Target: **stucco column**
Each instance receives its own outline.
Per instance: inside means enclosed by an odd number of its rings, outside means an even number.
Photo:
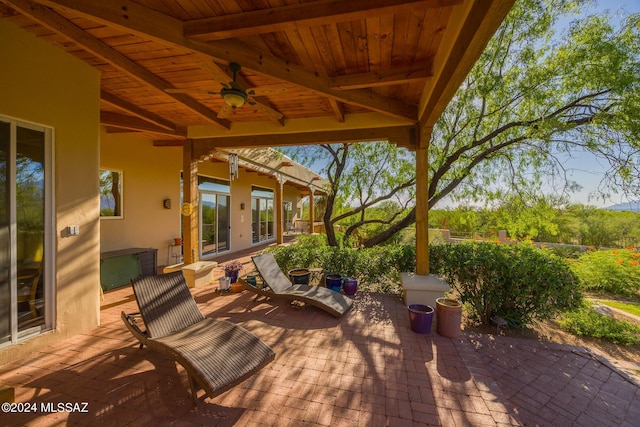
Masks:
[[[284,243],[283,234],[283,187],[285,180],[281,175],[276,175],[277,185],[276,183],[275,197],[275,201],[276,209],[275,207],[276,223],[276,241],[278,245]]]
[[[423,127],[421,130],[420,140],[416,152],[416,209],[416,273],[419,275],[429,275],[428,220],[429,199],[428,190],[429,183],[428,174],[428,150],[429,140],[431,136],[431,127]]]
[[[197,200],[198,180],[197,176],[198,168],[197,161],[192,159],[193,147],[193,140],[187,139],[183,145],[183,204],[181,208],[183,223],[183,257],[185,266],[198,261],[198,217]]]
[[[315,220],[314,215],[314,189],[310,187],[309,206],[309,221],[310,233],[313,234],[314,230],[314,224]]]

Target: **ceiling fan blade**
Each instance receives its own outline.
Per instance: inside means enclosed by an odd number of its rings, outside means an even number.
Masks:
[[[169,89],[165,89],[165,92],[170,93],[191,94],[212,95],[218,95],[221,93],[219,92],[211,91],[207,90],[193,89],[181,89],[171,88]]]
[[[284,84],[276,84],[272,85],[269,85],[254,87],[247,89],[247,93],[251,95],[258,96],[264,96],[281,95],[287,93],[288,89],[289,91],[291,87]]]
[[[201,64],[203,68],[210,72],[214,79],[224,85],[228,84],[222,82],[228,82],[232,81],[232,74],[228,73],[226,69],[221,67],[214,62],[202,62]]]
[[[234,111],[234,109],[225,102],[223,102],[222,106],[217,116],[218,118],[223,119],[229,117]]]

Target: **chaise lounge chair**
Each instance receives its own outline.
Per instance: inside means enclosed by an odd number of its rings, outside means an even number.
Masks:
[[[351,299],[339,293],[324,287],[319,286],[293,285],[278,265],[272,253],[265,253],[251,258],[268,289],[252,285],[241,278],[239,281],[245,288],[260,295],[271,298],[281,298],[290,301],[300,301],[317,307],[337,317],[342,316],[351,306],[353,302]]]
[[[227,321],[205,318],[198,308],[189,290],[182,271],[172,273],[150,276],[132,280],[132,285],[140,313],[127,314],[123,311],[121,316],[130,332],[139,340],[141,349],[145,344],[152,349],[164,354],[182,365],[187,372],[194,402],[199,403],[197,395],[198,386],[203,389],[208,397],[219,395],[243,381],[275,359],[275,352],[257,337],[244,328]],[[141,330],[135,319],[141,315],[146,331]]]

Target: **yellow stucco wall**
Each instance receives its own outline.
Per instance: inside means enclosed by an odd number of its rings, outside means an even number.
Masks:
[[[130,133],[108,134],[103,130],[101,135],[100,168],[123,171],[123,218],[101,218],[101,248],[103,252],[136,247],[158,249],[158,266],[172,264],[177,261],[172,257],[169,246],[176,237],[180,237],[180,173],[182,165],[182,149],[178,147],[155,147],[152,140]],[[276,183],[275,179],[240,168],[239,178],[231,183],[230,211],[230,222],[231,252],[252,247],[251,186],[255,185],[275,190]],[[225,180],[229,179],[228,163],[204,161],[198,163],[199,175]],[[296,205],[300,196],[296,189],[285,185],[284,200],[291,201]],[[163,199],[171,199],[171,210],[163,207]],[[244,202],[244,211],[240,206]]]
[[[103,131],[101,138],[100,165],[102,169],[122,170],[123,219],[101,218],[101,252],[136,247],[158,249],[158,265],[166,265],[168,258],[168,248],[173,239],[180,236],[180,174],[182,163],[182,147],[154,147],[152,141],[132,133],[110,134]],[[171,209],[163,208],[164,199],[171,199]]]
[[[100,227],[98,215],[99,103],[99,72],[92,67],[5,21],[0,21],[0,65],[0,114],[20,120],[54,128],[54,159],[55,185],[53,245],[55,254],[56,330],[0,350],[0,365],[60,339],[94,327],[99,324],[99,241]],[[66,237],[63,229],[70,225],[80,225],[80,236]]]

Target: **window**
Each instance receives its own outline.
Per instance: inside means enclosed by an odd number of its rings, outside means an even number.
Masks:
[[[100,183],[100,218],[123,218],[122,171],[102,169],[101,168],[99,177]]]

